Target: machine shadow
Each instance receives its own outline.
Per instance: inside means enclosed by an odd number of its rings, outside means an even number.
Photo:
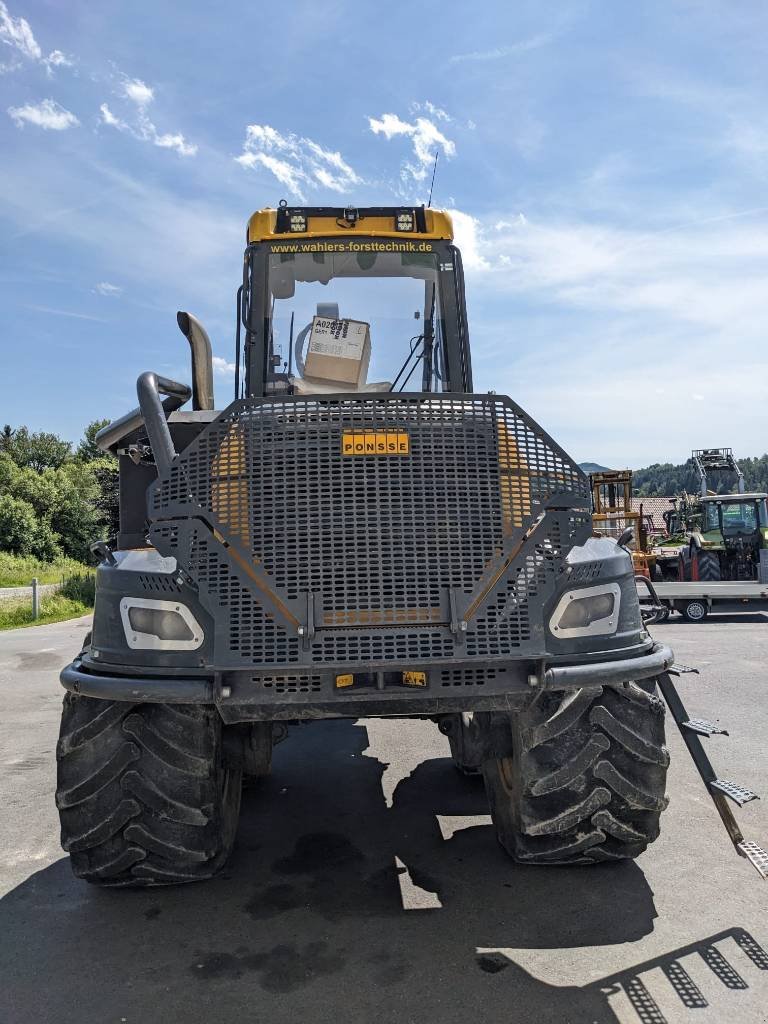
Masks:
[[[474,1020],[615,1021],[603,991],[597,986],[561,988],[541,983],[494,949],[559,948],[631,942],[649,933],[656,915],[652,893],[639,866],[629,863],[586,868],[525,868],[512,864],[497,846],[490,826],[482,823],[487,808],[481,782],[458,776],[447,757],[426,761],[396,785],[391,809],[383,801],[381,778],[386,766],[366,754],[367,729],[351,722],[333,721],[298,727],[276,752],[273,776],[245,794],[238,845],[224,873],[209,884],[145,890],[97,890],[73,878],[65,858],[30,877],[0,901],[3,971],[0,981],[0,1018],[14,1022],[131,1020],[235,1021],[256,1006],[259,1020],[365,1020],[374,1013],[379,1020],[464,1021],[471,1006]]]

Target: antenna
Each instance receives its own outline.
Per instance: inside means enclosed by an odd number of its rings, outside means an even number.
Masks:
[[[439,149],[435,154],[435,158],[429,196],[428,208],[431,208],[431,203],[436,171],[439,153]]]

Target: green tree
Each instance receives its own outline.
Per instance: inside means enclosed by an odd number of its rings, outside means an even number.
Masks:
[[[70,459],[72,455],[70,443],[63,440],[53,433],[46,432],[30,433],[27,427],[21,426],[14,433],[7,450],[18,466],[23,467],[29,467],[39,472],[47,468],[57,469]]]
[[[51,511],[50,520],[52,528],[61,538],[61,545],[64,553],[81,561],[90,560],[90,544],[104,535],[103,518],[99,508],[100,490],[92,464],[73,461],[61,467],[56,473],[57,501]]]
[[[21,499],[6,493],[0,495],[0,549],[23,555],[31,555],[46,560],[52,560],[61,553],[56,536],[49,523],[39,520],[32,505]]]
[[[0,452],[5,452],[9,451],[14,439],[15,432],[9,424],[5,424],[0,433]]]
[[[111,422],[107,419],[92,421],[86,428],[83,437],[79,443],[75,454],[77,459],[84,462],[87,462],[104,459],[106,454],[97,446],[95,438],[98,431]],[[107,458],[114,459],[114,456],[106,455]]]
[[[117,460],[113,457],[97,460],[91,464],[95,478],[99,488],[99,497],[97,501],[97,506],[103,525],[106,538],[115,538],[119,532],[119,476]]]

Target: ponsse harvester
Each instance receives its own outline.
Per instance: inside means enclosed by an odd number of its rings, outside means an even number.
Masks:
[[[94,545],[100,560],[92,638],[60,677],[66,690],[60,742],[57,797],[64,843],[77,876],[106,885],[151,885],[207,878],[223,865],[234,843],[243,777],[269,771],[272,747],[291,723],[320,718],[407,716],[433,720],[448,735],[455,763],[464,771],[482,771],[499,841],[515,859],[533,863],[583,863],[634,857],[656,838],[665,798],[664,704],[652,691],[673,663],[670,650],[650,638],[642,621],[630,555],[620,541],[592,537],[588,480],[562,449],[507,396],[474,393],[461,261],[448,214],[422,208],[310,208],[281,205],[250,218],[238,304],[236,400],[221,412],[213,409],[211,351],[206,333],[191,314],[177,315],[192,351],[192,388],[147,371],[138,380],[139,408],[101,430],[99,444],[120,457],[120,533],[112,543]]]

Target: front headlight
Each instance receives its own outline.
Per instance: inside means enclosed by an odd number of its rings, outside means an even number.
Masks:
[[[204,637],[203,631],[190,609],[185,605],[177,602],[127,597],[120,602],[121,617],[128,648],[139,650],[195,650],[202,645]]]
[[[612,583],[601,586],[569,591],[563,594],[550,620],[549,627],[553,634],[559,638],[566,639],[575,637],[612,634],[617,628],[621,592],[618,584]]]

